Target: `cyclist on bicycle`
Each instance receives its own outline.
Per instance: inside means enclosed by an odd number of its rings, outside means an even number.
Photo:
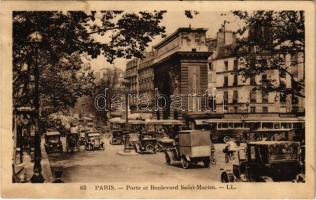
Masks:
[[[238,148],[236,143],[232,140],[230,140],[225,147],[223,151],[225,154],[225,161],[226,163],[230,161],[230,160],[234,160],[234,154],[237,150]]]

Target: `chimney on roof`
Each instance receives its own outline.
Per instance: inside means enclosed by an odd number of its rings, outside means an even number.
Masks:
[[[222,28],[221,27],[217,33],[217,47],[219,47],[227,45],[234,45],[236,40],[236,36],[234,32],[232,31],[226,30]]]

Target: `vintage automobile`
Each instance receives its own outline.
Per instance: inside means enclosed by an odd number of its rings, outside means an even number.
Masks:
[[[80,127],[78,130],[79,134],[79,144],[81,145],[85,145],[86,133],[90,131],[84,127]]]
[[[45,144],[44,144],[46,152],[48,153],[55,152],[63,152],[63,148],[62,144],[61,139],[60,140],[61,135],[60,133],[56,131],[51,131],[53,132],[46,132],[45,135]]]
[[[227,143],[228,142],[233,139],[234,140],[242,141],[244,138],[244,132],[246,132],[250,130],[247,128],[243,128],[245,129],[233,129],[215,130],[211,130],[211,135],[212,141],[221,142]]]
[[[180,131],[175,140],[175,147],[166,149],[165,153],[166,163],[169,165],[181,161],[182,167],[185,169],[189,168],[192,164],[196,164],[201,161],[203,162],[205,167],[209,167],[212,160],[213,163],[212,153],[211,148],[212,144],[209,131],[199,130],[188,130],[184,131]]]
[[[104,143],[101,139],[101,134],[98,132],[87,132],[85,136],[85,149],[88,150],[100,149],[104,150]]]
[[[158,152],[163,152],[168,149],[173,148],[175,145],[175,140],[169,137],[165,137],[167,136],[160,138],[158,138],[156,150]]]
[[[234,182],[238,181],[249,182],[253,181],[256,182],[281,181],[293,181],[301,173],[302,169],[300,162],[300,146],[299,142],[289,141],[257,141],[253,142],[248,142],[245,147],[238,150],[238,158],[237,163],[233,164],[233,170],[224,170],[221,174],[221,182]]]
[[[139,135],[139,141],[135,143],[136,152],[141,153],[152,153],[152,154],[156,153],[157,140],[156,135],[154,131],[150,132],[146,132]]]
[[[114,130],[116,131],[112,131],[110,136],[110,140],[109,141],[111,145],[119,145],[123,144],[123,131],[121,130]]]
[[[66,136],[66,151],[69,152],[76,152],[80,150],[79,137],[79,133],[73,133],[69,132]]]

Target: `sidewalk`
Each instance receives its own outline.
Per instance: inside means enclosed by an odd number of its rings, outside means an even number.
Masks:
[[[44,183],[50,183],[53,181],[53,177],[50,165],[47,154],[45,150],[43,140],[41,142],[41,151],[42,157],[41,162],[42,170],[42,174],[45,180]],[[25,173],[26,178],[29,183],[30,181],[31,176],[32,178],[33,172],[34,163],[32,160],[31,155],[25,152],[23,154],[23,163],[16,165],[16,167],[15,168],[20,171],[21,169],[21,173]]]

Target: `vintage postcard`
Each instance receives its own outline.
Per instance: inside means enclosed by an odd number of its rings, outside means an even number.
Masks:
[[[1,197],[6,198],[128,198],[167,199],[186,198],[190,199],[245,198],[315,198],[315,87],[315,17],[314,2],[302,1],[258,1],[252,2],[234,1],[39,1],[0,1],[1,69],[0,77],[1,88]]]

